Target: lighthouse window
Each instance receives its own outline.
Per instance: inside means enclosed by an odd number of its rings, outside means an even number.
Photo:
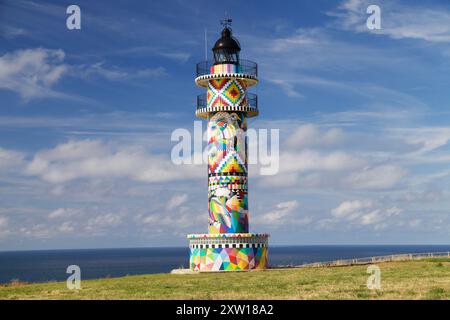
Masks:
[[[232,63],[239,64],[239,57],[238,52],[237,54],[235,50],[224,49],[220,50],[221,49],[214,51],[214,59],[216,63]]]

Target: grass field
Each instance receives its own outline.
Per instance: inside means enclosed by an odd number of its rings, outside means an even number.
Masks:
[[[0,287],[0,299],[450,299],[450,259],[440,258],[414,261],[379,263],[381,271],[381,290],[369,290],[366,286],[368,275],[366,266],[289,269],[251,272],[195,274],[185,275],[159,274],[82,281],[80,290],[67,290],[65,282],[56,282],[37,284],[28,284],[14,283]]]

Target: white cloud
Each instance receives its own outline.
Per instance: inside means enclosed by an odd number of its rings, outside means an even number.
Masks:
[[[298,213],[299,202],[296,200],[291,200],[278,203],[269,211],[260,215],[253,217],[252,215],[252,222],[260,225],[279,226],[288,224],[291,225],[304,225],[308,224],[313,220],[309,217],[305,216],[299,218]]]
[[[5,217],[0,216],[0,229],[1,229],[7,226],[8,224],[8,219]]]
[[[90,65],[86,65],[76,66],[72,68],[73,73],[71,74],[79,77],[84,78],[100,77],[110,81],[120,81],[137,79],[148,78],[159,78],[163,76],[167,75],[165,69],[161,67],[153,68],[147,68],[135,70],[126,69],[114,66],[112,67],[105,67],[105,62],[100,62]]]
[[[275,38],[267,36],[261,37],[247,36],[245,40],[249,47],[250,52],[248,54],[254,57],[264,69],[263,79],[277,85],[290,97],[305,97],[300,88],[305,87],[326,88],[328,94],[349,94],[365,99],[368,105],[371,100],[380,103],[380,99],[396,105],[400,103],[411,109],[411,100],[418,103],[414,98],[407,94],[375,84],[368,79],[366,81],[359,79],[355,81],[342,81],[342,72],[348,73],[357,72],[356,78],[361,74],[361,69],[368,70],[379,68],[388,71],[396,70],[400,67],[417,63],[412,57],[401,55],[393,49],[389,49],[364,45],[339,39],[333,32],[325,28],[301,28],[279,38]]]
[[[422,220],[420,219],[411,219],[413,220],[409,221],[409,226],[414,228],[418,227],[422,224]]]
[[[128,48],[116,51],[115,54],[123,55],[142,56],[148,57],[151,56],[158,56],[166,58],[174,61],[180,63],[184,63],[188,61],[191,55],[188,51],[179,51],[180,47],[173,49],[169,47],[173,45],[172,43],[168,46],[161,43],[157,46],[152,45],[150,46],[140,46]]]
[[[75,227],[71,222],[67,221],[63,223],[56,229],[60,232],[66,234],[74,232],[76,230]]]
[[[368,16],[365,11],[370,4],[378,4],[371,0],[346,0],[340,5],[338,9],[328,14],[338,18],[337,24],[342,28],[348,30],[354,30],[358,32],[372,32],[389,36],[394,39],[418,39],[430,42],[439,43],[446,43],[450,42],[450,11],[445,7],[429,7],[413,5],[409,4],[405,5],[400,5],[398,1],[383,2],[379,4],[381,9],[381,30],[369,30],[366,26],[366,20]]]
[[[397,187],[404,178],[408,177],[408,171],[403,167],[405,154],[403,150],[410,152],[418,149],[418,143],[414,144],[398,136],[392,138],[390,133],[381,129],[379,134],[373,135],[352,132],[348,133],[339,127],[320,126],[316,124],[304,124],[300,125],[295,124],[291,127],[284,130],[291,133],[286,138],[285,143],[281,143],[279,162],[279,171],[275,176],[261,177],[259,185],[265,186],[288,187],[292,188],[297,186],[301,189],[309,189],[313,188],[347,190],[381,190]]]
[[[0,239],[6,238],[11,235],[11,232],[8,228],[9,221],[6,217],[0,216]]]
[[[367,161],[362,158],[352,155],[343,151],[334,151],[323,153],[313,150],[303,150],[297,153],[293,152],[281,152],[280,161],[280,171],[285,172],[291,172],[322,171],[337,171],[353,169],[361,167],[367,164]]]
[[[421,147],[414,153],[426,153],[434,150],[444,146],[448,144],[450,140],[450,127],[417,127],[415,128],[399,128],[388,130],[393,134],[402,138],[405,139],[405,142],[412,145],[416,145]]]
[[[116,205],[109,206],[105,204],[100,205],[96,203],[87,205],[83,207],[59,208],[53,211],[49,214],[42,209],[38,210],[27,208],[14,208],[8,211],[11,217],[8,231],[9,235],[15,235],[22,239],[26,238],[39,240],[50,239],[60,239],[68,237],[84,238],[93,237],[107,237],[122,236],[116,231],[121,230],[124,234],[130,230],[138,230],[140,226],[133,223],[133,219],[136,211],[129,210],[129,208]],[[123,226],[126,217],[128,224]]]
[[[18,233],[20,237],[26,237],[38,239],[47,239],[51,238],[55,235],[54,230],[50,227],[42,223],[35,223],[37,224],[32,224],[19,228]]]
[[[14,91],[20,94],[23,99],[28,100],[32,98],[51,97],[63,96],[52,89],[53,87],[67,70],[67,66],[63,62],[65,54],[62,50],[53,50],[39,48],[31,49],[19,50],[0,56],[0,89],[6,89]]]
[[[159,52],[160,55],[167,58],[177,61],[181,63],[185,63],[189,59],[191,55],[189,53],[185,52]]]
[[[53,205],[56,210],[49,212],[47,208],[34,212],[28,212],[22,208],[12,211],[0,211],[8,216],[10,225],[1,232],[4,239],[7,230],[9,235],[32,239],[63,239],[67,237],[87,238],[91,236],[112,237],[124,237],[120,230],[139,237],[152,237],[156,243],[170,234],[183,238],[185,233],[206,231],[206,205],[201,211],[190,206],[202,198],[197,194],[180,192],[180,184],[171,182],[195,178],[204,179],[204,165],[197,166],[196,173],[184,171],[186,166],[172,166],[170,160],[149,151],[155,144],[142,140],[141,147],[133,144],[134,139],[122,140],[109,139],[83,140],[71,140],[33,154],[19,154],[18,158],[26,159],[26,173],[35,177],[20,177],[18,187],[38,190],[48,204]],[[411,176],[417,176],[413,167],[408,167],[408,176],[403,166],[408,165],[401,156],[405,151],[395,148],[385,151],[385,144],[374,147],[371,135],[389,143],[389,139],[393,138],[415,146],[412,150],[422,150],[425,145],[430,146],[420,154],[424,157],[439,150],[446,152],[445,130],[432,131],[422,127],[415,135],[413,127],[396,131],[395,126],[380,127],[376,133],[366,132],[365,123],[362,129],[365,135],[355,136],[356,127],[339,127],[332,123],[308,124],[285,120],[280,122],[282,132],[289,132],[292,136],[280,135],[282,150],[280,174],[268,177],[260,186],[269,187],[270,191],[251,188],[263,200],[257,202],[260,209],[250,210],[250,223],[257,229],[280,229],[287,225],[328,228],[334,230],[345,228],[372,228],[377,231],[400,226],[403,216],[397,217],[403,206],[410,214],[412,196],[419,196],[417,186],[411,183]],[[420,231],[438,224],[439,216],[423,219],[421,212],[428,213],[427,206],[438,208],[445,205],[447,174],[440,173],[443,193],[438,196],[428,191],[423,197],[437,202],[426,204],[417,198],[414,204],[420,212],[409,219],[422,219],[423,223],[404,221],[403,228]],[[295,197],[302,193],[311,198],[301,204],[296,200],[273,203],[266,197],[278,185],[280,194]],[[337,205],[330,215],[320,217],[321,213],[327,214],[333,206],[328,203],[337,196],[346,199],[359,199],[359,205]],[[163,177],[143,177],[138,173],[146,171],[153,159],[158,159],[156,167],[164,170],[148,171]],[[149,196],[154,191],[165,187],[173,193],[160,198]],[[60,204],[89,203],[88,208],[70,208]],[[115,210],[123,203],[129,210]],[[37,198],[36,193],[29,192],[30,197]],[[435,169],[428,167],[427,175]],[[421,137],[420,130],[424,132],[423,143]],[[317,217],[304,213],[317,213]],[[0,188],[0,195],[7,188]],[[360,200],[367,197],[374,200]],[[151,184],[136,182],[155,182]],[[407,191],[412,193],[406,198]],[[7,187],[8,191],[15,188]]]
[[[274,52],[283,53],[293,50],[295,48],[309,46],[314,45],[323,44],[323,35],[322,30],[318,29],[300,29],[295,32],[292,36],[274,39],[270,44],[270,51]]]
[[[332,128],[322,132],[320,127],[312,123],[298,126],[295,130],[287,140],[286,145],[291,148],[317,147],[324,146],[329,146],[337,143],[343,141],[344,135],[342,129],[338,128]]]
[[[59,208],[55,210],[48,214],[48,218],[51,219],[67,218],[73,216],[79,212],[80,211],[75,209],[69,208]]]
[[[287,96],[293,98],[297,98],[304,97],[304,95],[299,92],[296,88],[296,82],[294,82],[290,80],[273,78],[269,78],[268,81],[280,86]]]
[[[376,224],[391,217],[393,217],[397,216],[403,212],[403,210],[399,208],[395,207],[391,207],[383,210],[381,209],[377,209],[370,212],[364,214],[360,217],[360,221],[361,225],[371,225]],[[384,222],[382,227],[387,226],[388,226],[388,222]]]
[[[153,183],[158,182],[189,179],[201,177],[202,170],[198,166],[174,165],[168,157],[150,154],[140,147],[118,146],[106,144],[99,140],[72,140],[52,148],[38,152],[26,169],[27,174],[38,176],[44,180],[53,183],[61,183],[82,178],[127,178],[132,180]]]
[[[10,26],[2,26],[1,29],[2,29],[0,32],[0,37],[3,37],[7,39],[11,39],[26,35],[27,33],[24,29]]]
[[[337,220],[343,220],[355,224],[364,226],[367,225],[374,225],[374,227],[379,228],[382,221],[385,227],[388,225],[388,219],[397,216],[403,212],[403,210],[397,207],[393,207],[385,208],[381,207],[372,201],[370,200],[349,200],[343,202],[337,207],[331,210],[331,215]]]
[[[357,126],[358,124],[365,123],[386,124],[387,121],[391,122],[409,119],[412,117],[417,116],[416,111],[409,109],[396,109],[388,110],[385,109],[381,110],[374,111],[368,110],[353,110],[334,112],[321,113],[320,117],[322,121],[328,123],[344,125],[350,125]]]
[[[20,166],[23,164],[24,156],[25,155],[20,152],[12,150],[8,150],[0,147],[0,173],[4,170],[14,167]]]
[[[386,189],[394,187],[402,178],[406,176],[407,172],[402,167],[395,165],[379,165],[381,166],[369,167],[365,168],[362,170],[351,173],[350,176],[345,179],[346,183],[353,188],[358,189],[358,188],[367,189]]]
[[[267,221],[267,223],[276,223],[281,221],[282,220],[294,210],[298,208],[299,204],[298,201],[294,200],[292,201],[288,201],[279,203],[276,205],[274,210],[267,213],[262,216],[262,220]]]
[[[439,202],[448,198],[450,198],[450,195],[448,191],[444,191],[441,189],[431,189],[429,190],[419,191],[413,192],[409,191],[401,194],[399,197],[395,198],[396,201],[407,203],[426,203]]]
[[[87,223],[87,228],[85,229],[91,230],[99,228],[100,229],[107,227],[115,226],[121,223],[122,219],[122,217],[118,214],[109,213],[105,214],[102,214],[95,217],[89,219]]]
[[[136,79],[151,78],[159,78],[168,74],[163,67],[136,69],[128,69],[115,66],[109,67],[105,67],[105,62],[99,62],[88,65],[71,65],[64,63],[65,53],[62,49],[57,50],[41,48],[35,49],[26,49],[13,51],[0,56],[0,89],[10,90],[16,92],[26,101],[36,98],[58,97],[59,98],[70,98],[69,95],[54,90],[54,88],[64,75],[68,75],[80,78],[94,78],[98,77],[112,81],[128,81]]]
[[[180,195],[176,195],[169,199],[171,200],[168,201],[167,208],[169,211],[178,207],[184,203],[188,200],[188,196],[187,194],[184,194]]]
[[[356,212],[359,217],[359,212],[361,209],[365,209],[370,208],[373,206],[372,202],[369,200],[354,200],[352,201],[346,201],[342,202],[339,206],[331,211],[333,216],[339,218],[344,218],[348,219],[348,218],[352,219]]]
[[[207,224],[205,218],[208,215],[207,210],[201,210],[196,214],[197,208],[180,207],[176,212],[171,212],[170,210],[163,212],[156,212],[138,215],[135,219],[139,226],[143,227],[145,232],[150,232],[155,234],[160,233],[176,233],[184,237],[188,233],[201,231],[197,229],[199,225],[206,229]]]

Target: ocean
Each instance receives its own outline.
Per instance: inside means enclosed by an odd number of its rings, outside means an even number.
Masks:
[[[175,268],[183,267],[187,269],[189,252],[187,248],[127,248],[125,249],[101,249],[17,251],[0,252],[0,283],[7,283],[13,280],[32,282],[62,281],[67,279],[66,269],[70,265],[79,265],[82,279],[90,279],[131,275],[158,273],[166,273]],[[405,253],[435,252],[450,251],[450,245],[390,245],[330,246],[317,245],[315,246],[270,246],[269,251],[269,261],[271,266],[292,264],[296,265],[306,263],[394,254]]]

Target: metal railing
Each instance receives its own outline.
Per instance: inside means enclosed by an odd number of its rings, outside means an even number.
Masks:
[[[254,109],[258,109],[258,98],[256,94],[250,93],[246,93],[246,97],[247,105],[250,107]],[[207,99],[206,94],[201,94],[197,96],[197,109],[202,109],[207,107]]]
[[[240,72],[239,73],[245,74],[257,77],[258,73],[258,67],[257,63],[249,60],[242,60],[241,58],[239,65]],[[197,63],[196,68],[196,77],[206,75],[211,73],[211,68],[214,64],[214,61],[210,60],[206,61],[204,61]]]
[[[387,262],[396,261],[403,261],[423,259],[429,258],[450,257],[450,252],[434,252],[430,253],[415,253],[397,254],[380,256],[366,257],[362,258],[344,259],[330,261],[311,263],[307,263],[299,265],[277,266],[273,268],[287,268],[294,267],[298,268],[309,267],[321,267],[340,266],[363,265],[375,263]]]

